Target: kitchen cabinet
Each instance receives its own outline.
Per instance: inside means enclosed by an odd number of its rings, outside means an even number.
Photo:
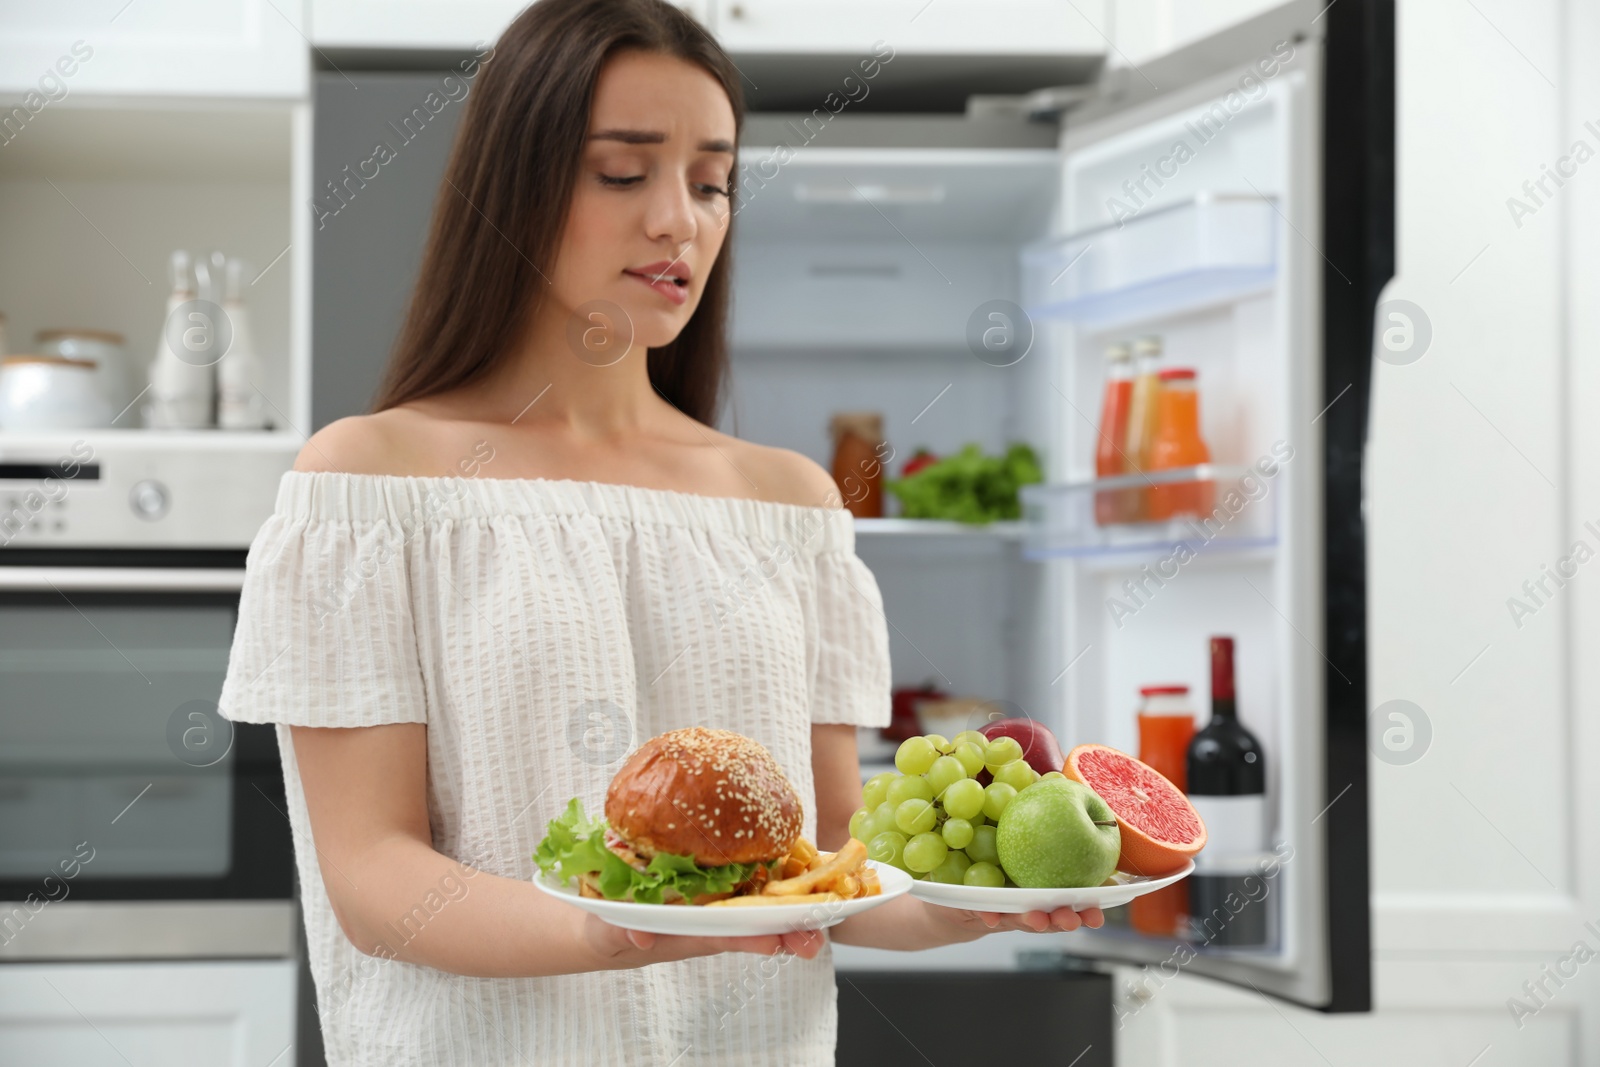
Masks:
[[[75,97],[86,94],[174,95],[188,97],[255,97],[305,99],[309,88],[309,50],[303,31],[303,5],[290,0],[102,0],[94,4],[55,5],[11,4],[0,6],[0,92],[22,98],[11,112],[0,138],[7,141],[28,125],[49,120],[49,112]]]
[[[1191,0],[1110,0],[1109,34],[1115,46],[1109,62],[1136,65],[1224,30],[1230,26],[1275,7],[1282,0],[1207,0],[1199,4]]]
[[[838,972],[838,1029],[837,1064],[841,1067],[876,1067],[883,1064],[971,1064],[988,1063],[1057,1064],[1066,1067],[1110,1067],[1114,1063],[1109,980],[1103,975],[1081,972],[1033,974],[1010,971],[968,971],[960,973]],[[1006,1005],[1003,1031],[985,1018],[985,1005]],[[943,1005],[962,1006],[956,1018],[939,1010]]]
[[[459,0],[446,4],[428,0],[310,0],[310,39],[318,48],[386,48],[390,49],[471,50],[480,43],[493,43],[511,21],[528,5],[527,0]],[[677,6],[706,23],[708,0],[677,0]]]
[[[1581,1054],[1581,998],[1561,998],[1516,1025],[1507,1009],[1507,996],[1527,997],[1522,984],[1539,978],[1538,964],[1558,960],[1564,951],[1544,959],[1508,957],[1493,961],[1418,957],[1377,960],[1373,968],[1379,1009],[1370,1015],[1331,1015],[1269,1000],[1252,991],[1184,976],[1164,978],[1152,970],[1117,969],[1112,982],[1112,1013],[1117,1067],[1281,1067],[1286,1064],[1390,1065],[1407,1064],[1422,1067],[1573,1067],[1594,1062]]]
[[[897,53],[1020,55],[1097,54],[1105,52],[1106,10],[1104,0],[1083,0],[1069,5],[1047,0],[913,0],[714,0],[713,29],[722,45],[732,53],[772,52],[857,54],[870,52],[874,41],[881,39]]]
[[[0,160],[0,310],[8,316],[11,351],[28,351],[37,330],[70,326],[113,330],[125,335],[128,374],[141,391],[162,335],[170,253],[181,248],[202,256],[217,248],[248,263],[247,300],[261,370],[256,385],[268,399],[267,418],[280,433],[308,425],[310,232],[313,225],[308,104],[300,101],[181,97],[111,97],[83,94],[49,106],[5,143]],[[115,431],[140,427],[137,402],[114,422]]]
[[[10,964],[0,968],[0,1062],[49,1067],[151,1067],[160,1064],[204,1064],[210,1067],[295,1067],[296,962],[291,960],[237,962]]]
[[[734,54],[854,55],[871,53],[874,40],[884,40],[896,53],[1040,56],[1104,54],[1109,30],[1108,0],[1084,0],[1067,6],[1050,0],[943,0],[931,5],[919,0],[680,0],[676,4],[712,31],[725,49]],[[526,5],[522,0],[471,0],[445,5],[419,0],[309,0],[311,42],[324,48],[462,49],[494,40]]]

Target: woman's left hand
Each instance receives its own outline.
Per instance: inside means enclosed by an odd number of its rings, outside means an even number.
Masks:
[[[1096,929],[1105,924],[1102,909],[1089,908],[1078,911],[1065,907],[1048,912],[1040,910],[1019,914],[1007,914],[948,908],[921,900],[907,894],[876,908],[852,916],[839,925],[829,928],[830,938],[840,943],[876,948],[911,951],[973,941],[988,934],[1005,931],[1018,931],[1038,933],[1072,931],[1085,927]]]
[[[970,940],[990,933],[1013,930],[1038,933],[1075,931],[1083,927],[1098,929],[1104,925],[1104,912],[1098,908],[1088,908],[1078,912],[1067,906],[1048,912],[1039,910],[1016,914],[952,909],[929,905],[945,921],[954,925],[967,935],[957,940]]]

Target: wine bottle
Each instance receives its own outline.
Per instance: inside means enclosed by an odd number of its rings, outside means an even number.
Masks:
[[[1212,718],[1193,736],[1186,754],[1187,795],[1206,824],[1207,840],[1202,862],[1189,881],[1191,936],[1211,944],[1237,946],[1265,944],[1268,934],[1268,908],[1257,887],[1245,883],[1253,869],[1254,856],[1267,848],[1266,759],[1258,739],[1239,721],[1235,682],[1234,638],[1214,635],[1210,640]],[[1235,897],[1233,909],[1225,905],[1231,893]]]

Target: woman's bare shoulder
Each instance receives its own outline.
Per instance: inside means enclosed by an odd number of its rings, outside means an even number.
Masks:
[[[751,479],[757,483],[761,498],[772,502],[808,506],[838,506],[841,499],[838,487],[831,474],[809,457],[788,449],[738,441],[738,448],[751,473]]]
[[[312,435],[300,451],[294,467],[296,471],[359,474],[406,475],[425,473],[428,467],[426,445],[433,435],[428,424],[435,421],[417,412],[400,407],[371,414],[351,416],[334,421]]]

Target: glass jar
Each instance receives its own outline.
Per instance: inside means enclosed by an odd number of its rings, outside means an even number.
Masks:
[[[1195,732],[1195,715],[1189,699],[1189,687],[1182,685],[1156,685],[1141,687],[1138,713],[1139,759],[1166,777],[1181,790],[1186,789],[1186,760],[1189,743]],[[1185,881],[1133,899],[1129,906],[1129,924],[1137,931],[1155,937],[1177,936],[1186,928],[1188,920],[1188,887]]]
[[[882,489],[884,440],[882,414],[877,412],[840,412],[832,417],[829,426],[834,448],[831,473],[842,495],[844,507],[858,518],[877,518],[883,515]]]
[[[1187,749],[1195,731],[1195,715],[1189,699],[1189,687],[1182,685],[1143,686],[1137,715],[1139,739],[1138,758],[1159,772],[1181,790],[1187,789],[1186,774]]]

